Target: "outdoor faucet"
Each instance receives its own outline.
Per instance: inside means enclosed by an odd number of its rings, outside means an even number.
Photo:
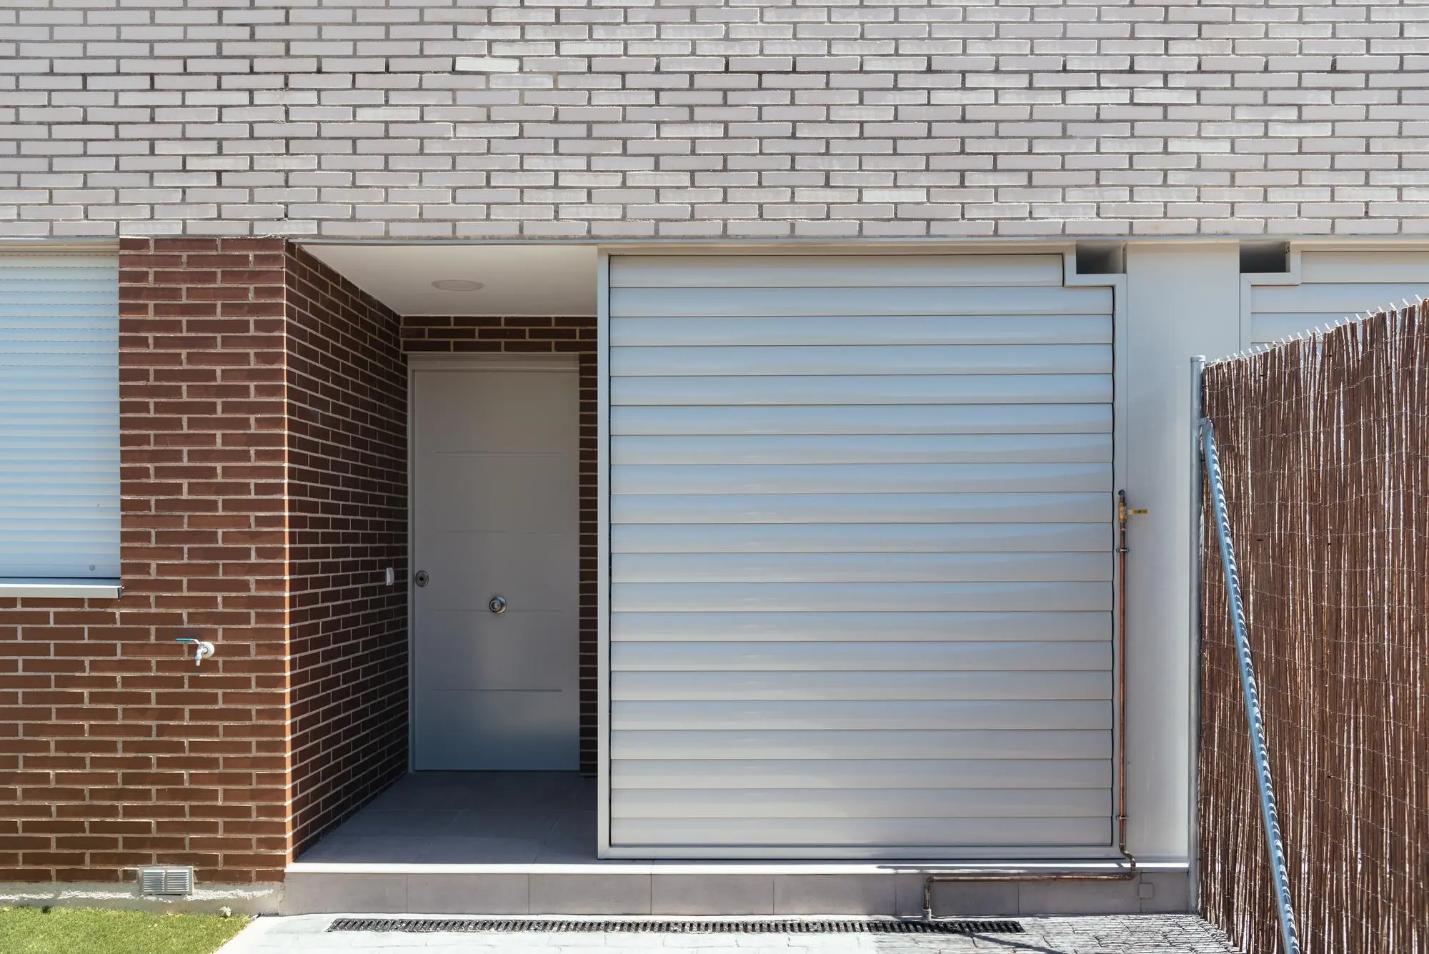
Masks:
[[[179,637],[175,640],[182,644],[193,644],[195,647],[195,661],[196,667],[200,666],[203,660],[215,654],[215,647],[212,642],[199,640],[195,637]]]

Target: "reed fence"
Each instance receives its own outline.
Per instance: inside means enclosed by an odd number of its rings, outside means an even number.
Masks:
[[[1411,954],[1429,950],[1429,628],[1429,304],[1429,300],[1384,311],[1324,333],[1210,365],[1204,371],[1202,399],[1219,451],[1302,948],[1309,954]],[[1251,954],[1281,950],[1219,553],[1209,538],[1203,552],[1199,814],[1201,913]]]

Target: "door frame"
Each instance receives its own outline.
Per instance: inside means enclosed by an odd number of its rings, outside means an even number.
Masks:
[[[407,634],[407,769],[409,773],[416,771],[417,727],[415,696],[416,615],[415,610],[416,501],[418,481],[416,446],[417,432],[417,408],[415,393],[417,375],[422,372],[490,370],[494,371],[559,372],[579,374],[579,355],[574,353],[532,353],[473,352],[469,353],[407,353],[407,433],[406,450],[407,503],[406,560]],[[573,649],[578,655],[580,634],[577,629]]]

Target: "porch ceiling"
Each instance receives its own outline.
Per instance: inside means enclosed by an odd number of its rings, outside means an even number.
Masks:
[[[596,249],[590,246],[410,244],[359,243],[341,244],[311,243],[303,247],[394,310],[406,315],[503,315],[588,316],[596,313]],[[459,285],[443,289],[432,283]]]

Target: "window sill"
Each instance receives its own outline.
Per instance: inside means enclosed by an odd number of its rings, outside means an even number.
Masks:
[[[75,579],[11,579],[0,579],[0,598],[29,597],[74,598],[118,598],[122,593],[123,588],[119,581]]]

